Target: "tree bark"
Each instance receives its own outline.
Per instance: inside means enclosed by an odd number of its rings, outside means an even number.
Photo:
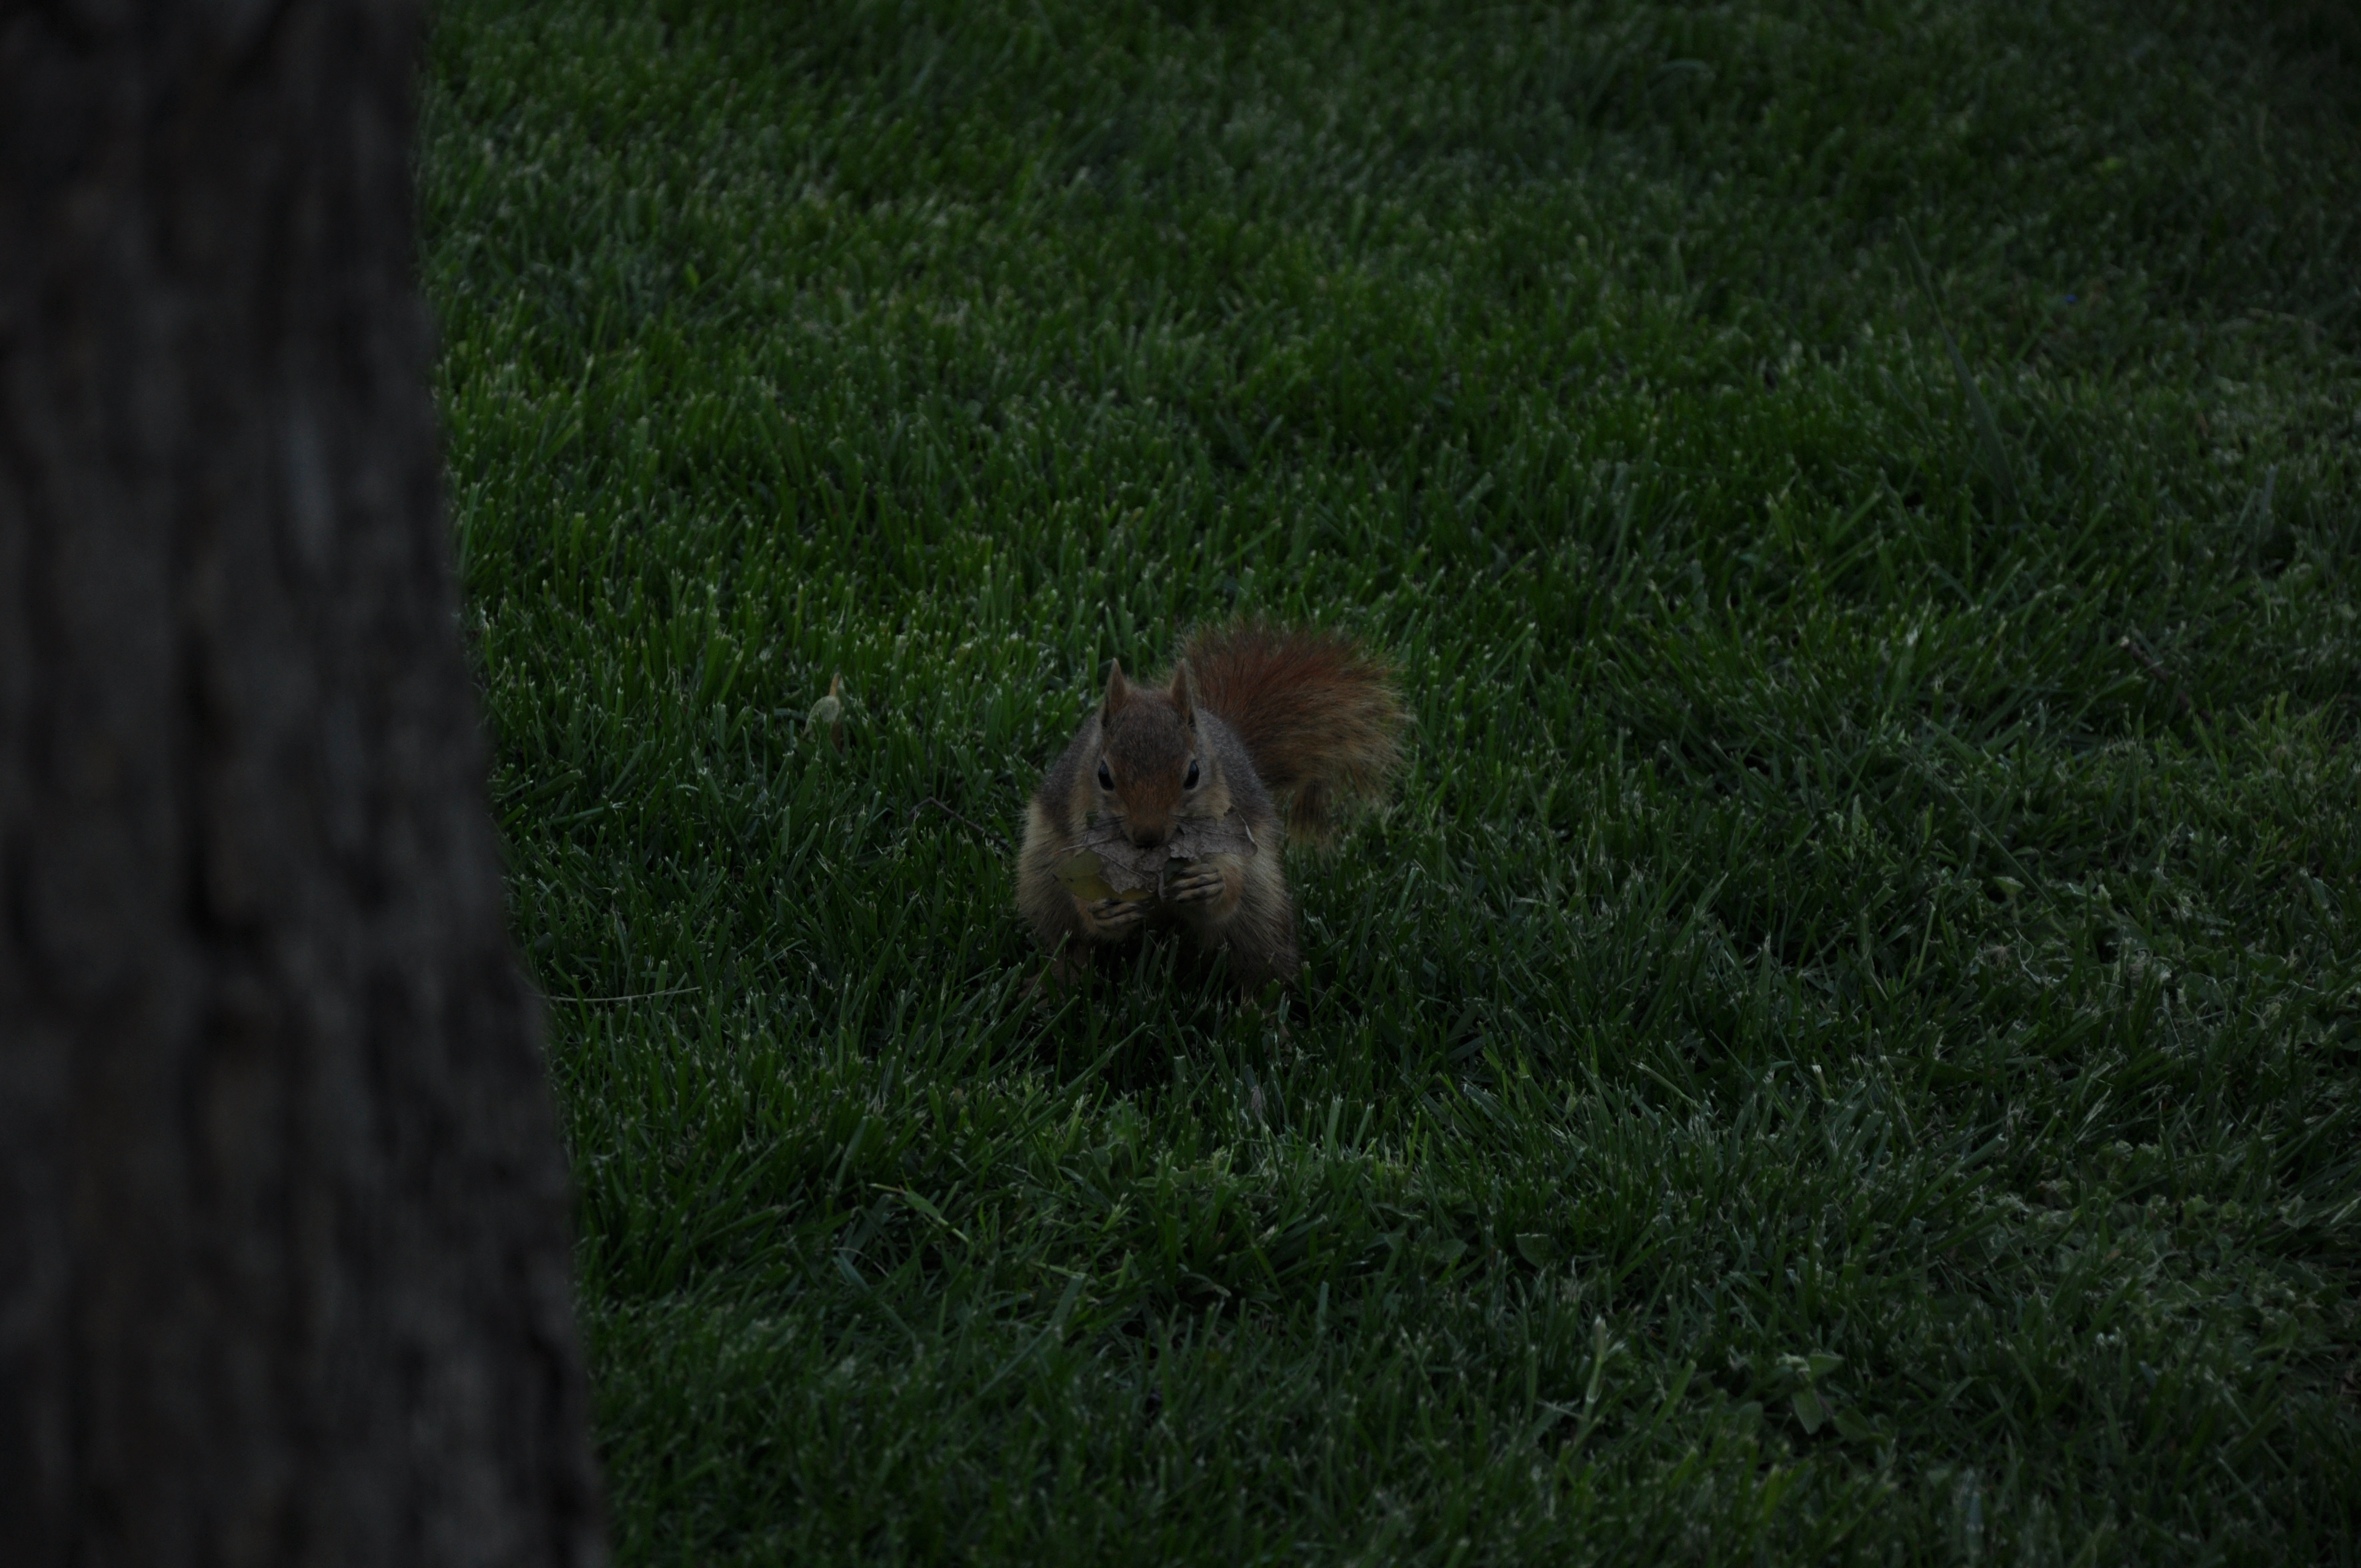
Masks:
[[[604,1555],[573,1312],[568,1187],[531,996],[513,962],[444,516],[426,321],[414,287],[412,147],[422,16],[412,0],[0,0],[0,1559],[11,1564],[597,1563]]]

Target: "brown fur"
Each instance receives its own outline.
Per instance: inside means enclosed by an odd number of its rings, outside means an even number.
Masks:
[[[1384,668],[1340,636],[1246,622],[1195,634],[1162,687],[1133,685],[1115,664],[1102,703],[1048,773],[1030,802],[1017,878],[1019,907],[1064,976],[1088,952],[1125,941],[1147,925],[1177,926],[1228,958],[1232,974],[1247,989],[1291,977],[1297,963],[1291,905],[1280,862],[1290,832],[1315,844],[1328,839],[1339,804],[1378,800],[1396,761],[1402,712]],[[1165,842],[1181,817],[1219,817],[1235,808],[1260,847],[1254,856],[1215,856],[1198,878],[1198,895],[1142,909],[1085,905],[1057,881],[1055,870],[1094,815],[1113,817],[1141,846]],[[1282,830],[1275,793],[1289,800],[1288,828]],[[1194,787],[1185,782],[1192,760],[1201,772]],[[1103,762],[1113,787],[1099,781]]]
[[[1244,742],[1268,791],[1289,803],[1289,829],[1297,839],[1323,847],[1331,841],[1341,807],[1380,800],[1399,759],[1398,735],[1405,717],[1387,668],[1340,634],[1247,620],[1194,633],[1184,644],[1183,656],[1202,705],[1223,717]]]

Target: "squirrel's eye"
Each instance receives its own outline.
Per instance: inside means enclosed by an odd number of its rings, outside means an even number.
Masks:
[[[1115,784],[1108,764],[1103,760],[1099,765],[1097,772],[1097,778],[1102,787],[1110,790],[1114,790]]]
[[[1199,764],[1195,759],[1191,759],[1184,781],[1184,788],[1194,789],[1199,782],[1200,774]]]

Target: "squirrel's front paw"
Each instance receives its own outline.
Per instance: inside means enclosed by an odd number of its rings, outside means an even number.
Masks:
[[[1110,940],[1127,936],[1138,928],[1148,911],[1147,901],[1109,897],[1093,902],[1076,901],[1086,930],[1095,940]]]
[[[1226,879],[1219,869],[1207,868],[1188,872],[1167,882],[1163,890],[1165,898],[1171,903],[1185,904],[1210,902],[1222,896],[1225,890]]]

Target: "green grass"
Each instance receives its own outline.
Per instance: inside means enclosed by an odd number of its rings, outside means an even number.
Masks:
[[[2348,1562],[2361,1531],[2361,50],[2334,7],[2119,0],[1735,0],[1728,5],[1143,4],[1131,0],[708,5],[442,0],[425,106],[423,279],[442,324],[451,484],[522,944],[539,979],[581,1197],[581,1294],[618,1539],[625,1563]],[[1417,729],[1395,808],[1296,876],[1308,969],[1283,1033],[1149,948],[1119,981],[1053,1012],[1030,1008],[1007,854],[1026,791],[1084,712],[1104,659],[1155,663],[1187,623],[1248,609],[1347,626],[1398,661]],[[838,672],[850,697],[843,754],[802,720]]]

